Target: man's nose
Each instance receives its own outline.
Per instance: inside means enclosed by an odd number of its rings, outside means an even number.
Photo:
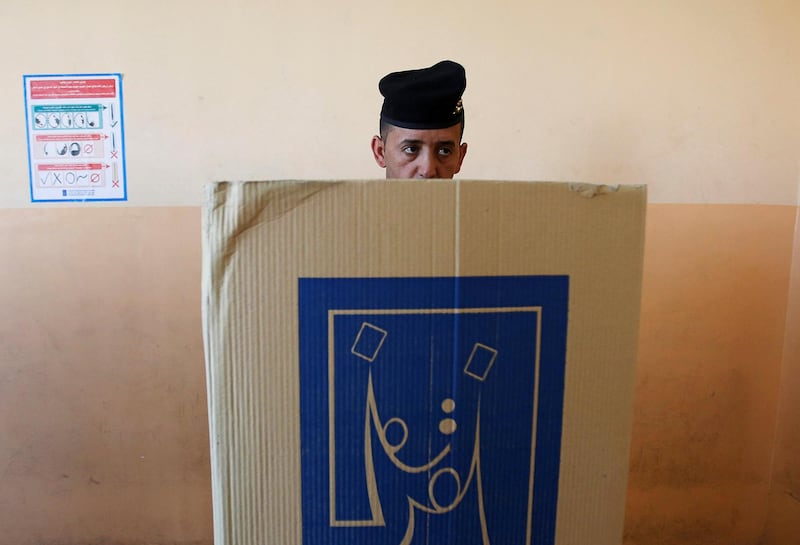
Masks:
[[[432,153],[428,153],[420,155],[417,172],[417,177],[425,179],[430,178],[434,178],[438,177],[436,160]]]

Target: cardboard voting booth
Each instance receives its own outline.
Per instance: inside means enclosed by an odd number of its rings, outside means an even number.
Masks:
[[[219,183],[209,186],[203,224],[203,301],[211,443],[215,542],[219,545],[397,545],[406,544],[511,545],[620,544],[622,536],[640,299],[646,195],[645,188],[488,181],[374,181],[366,182],[271,182]]]

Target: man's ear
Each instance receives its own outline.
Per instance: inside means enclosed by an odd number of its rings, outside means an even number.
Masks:
[[[463,162],[465,156],[467,152],[468,147],[466,142],[460,144],[460,155],[457,170],[454,172],[457,173],[461,170],[461,166]]]
[[[377,135],[373,135],[371,143],[371,147],[375,161],[382,168],[386,168],[385,155],[385,149],[383,140]]]

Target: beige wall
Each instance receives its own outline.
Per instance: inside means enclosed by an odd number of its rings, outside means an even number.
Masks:
[[[800,6],[795,0],[566,1],[420,2],[151,1],[26,2],[0,1],[0,42],[6,52],[0,73],[0,246],[0,390],[0,545],[211,543],[209,460],[199,298],[200,209],[203,183],[215,179],[381,177],[367,150],[380,106],[376,80],[390,69],[427,65],[447,56],[465,63],[468,73],[466,138],[471,148],[460,177],[649,183],[650,193],[640,352],[625,541],[629,544],[789,543],[798,534],[800,370],[797,345],[800,254],[797,230],[800,141]],[[29,204],[22,84],[23,73],[123,72],[130,202],[114,206]]]
[[[791,279],[784,345],[782,376],[780,394],[780,405],[770,491],[769,514],[762,543],[766,545],[779,545],[798,542],[800,526],[800,426],[797,419],[800,414],[800,333],[800,261],[800,220],[795,233],[793,265]]]
[[[0,267],[0,533],[0,545],[113,543],[118,544],[211,542],[211,512],[208,434],[200,317],[200,274],[199,211],[195,208],[76,208],[61,210],[0,210],[0,255],[5,256]]]
[[[200,205],[203,183],[214,179],[381,178],[368,149],[381,104],[376,81],[389,70],[425,66],[445,57],[462,61],[468,69],[466,139],[471,147],[461,178],[575,180],[615,183],[648,183],[652,202],[690,202],[796,204],[800,116],[800,4],[793,0],[520,0],[440,2],[344,0],[339,2],[268,0],[83,0],[79,2],[6,0],[0,3],[0,41],[6,54],[0,74],[0,159],[5,168],[0,207],[28,207],[22,88],[22,74],[121,72],[123,77],[130,204],[138,206]]]
[[[651,205],[649,209],[636,396],[625,542],[633,544],[702,544],[758,543],[767,514],[784,337],[784,329],[796,207],[741,205]],[[786,418],[796,426],[796,415]]]

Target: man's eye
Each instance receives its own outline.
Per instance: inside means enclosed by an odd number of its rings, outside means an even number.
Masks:
[[[414,154],[418,152],[418,147],[413,145],[409,145],[402,148],[402,151],[407,154]]]
[[[452,154],[453,153],[453,149],[448,147],[444,147],[439,149],[438,154],[444,156],[448,156]]]

